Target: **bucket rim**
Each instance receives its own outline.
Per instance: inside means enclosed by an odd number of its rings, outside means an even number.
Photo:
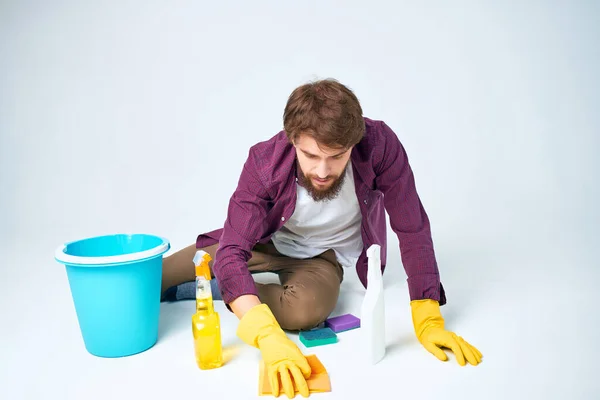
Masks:
[[[170,248],[170,244],[167,238],[158,235],[143,233],[118,233],[116,234],[110,234],[93,236],[66,242],[56,248],[54,257],[56,261],[63,264],[82,265],[99,265],[106,266],[141,261],[161,255],[167,252]],[[160,244],[150,249],[126,254],[110,256],[98,256],[91,257],[70,255],[66,253],[66,249],[71,244],[87,240],[106,237],[123,236],[141,236],[155,237],[161,240]]]

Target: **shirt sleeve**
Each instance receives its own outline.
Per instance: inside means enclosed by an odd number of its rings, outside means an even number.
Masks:
[[[376,186],[384,195],[384,205],[389,216],[391,227],[398,237],[402,261],[407,277],[410,299],[414,300],[423,299],[432,299],[438,301],[442,306],[446,301],[444,290],[441,283],[432,240],[428,216],[417,193],[414,176],[405,150],[397,136],[388,125],[381,122],[381,134],[380,138],[383,142],[376,145],[380,151],[374,153],[376,180]]]
[[[258,296],[256,286],[247,265],[248,261],[251,257],[253,248],[262,236],[267,224],[267,218],[271,202],[270,197],[257,176],[251,156],[244,165],[236,188],[230,200],[226,219],[213,264],[213,272],[218,282],[223,300],[227,305],[240,296],[249,294]]]

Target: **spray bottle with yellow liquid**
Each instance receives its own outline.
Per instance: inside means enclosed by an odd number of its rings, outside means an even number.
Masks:
[[[222,367],[223,362],[220,323],[220,318],[218,314],[214,309],[212,293],[210,283],[211,276],[209,264],[211,258],[209,254],[198,249],[193,260],[196,272],[196,311],[192,318],[192,328],[195,351],[195,356],[198,367],[204,370]]]

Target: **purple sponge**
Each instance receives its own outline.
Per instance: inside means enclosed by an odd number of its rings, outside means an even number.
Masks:
[[[343,315],[330,318],[325,321],[325,326],[330,328],[333,332],[340,332],[349,330],[360,327],[360,319],[351,314],[347,314]]]

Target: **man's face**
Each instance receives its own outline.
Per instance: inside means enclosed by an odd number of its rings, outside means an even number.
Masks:
[[[352,147],[348,149],[332,149],[321,146],[311,137],[307,135],[299,135],[294,144],[296,151],[299,168],[299,180],[301,185],[306,188],[315,201],[320,201],[335,198],[341,188],[345,175],[345,169],[348,164],[351,153]]]

